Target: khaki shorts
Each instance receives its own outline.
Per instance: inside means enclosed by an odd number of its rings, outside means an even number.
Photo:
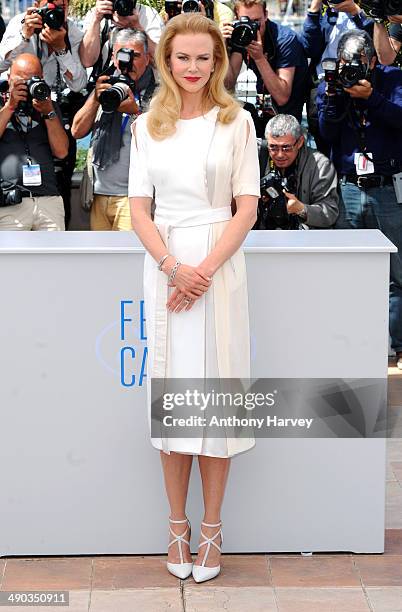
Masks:
[[[21,203],[12,206],[0,207],[0,230],[18,230],[27,231],[31,230],[50,231],[61,231],[65,229],[64,218],[64,206],[61,196],[41,196],[39,197],[23,197]]]
[[[91,209],[90,218],[90,224],[91,230],[106,231],[110,230],[127,231],[132,230],[129,201],[128,196],[118,196],[96,195],[95,194]]]

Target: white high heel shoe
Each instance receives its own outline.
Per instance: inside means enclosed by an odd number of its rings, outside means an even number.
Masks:
[[[187,523],[185,531],[180,535],[175,534],[169,525],[171,535],[175,538],[168,544],[168,548],[177,542],[179,550],[180,558],[181,563],[173,563],[167,562],[167,567],[168,571],[177,577],[181,579],[185,579],[191,574],[192,570],[193,562],[183,562],[182,546],[182,542],[190,546],[191,526],[189,521],[187,518],[182,520],[173,520],[169,518],[169,522],[175,524],[183,523]],[[184,539],[184,536],[189,528],[189,540]]]
[[[206,544],[207,544],[206,550],[201,566],[193,564],[192,572],[194,580],[198,583],[209,580],[217,576],[220,572],[221,567],[220,565],[212,567],[206,567],[205,564],[211,545],[218,549],[221,553],[221,546],[218,545],[213,541],[221,534],[221,545],[223,544],[223,533],[221,528],[212,538],[208,538],[201,530],[201,534],[205,540],[199,544],[198,548]],[[222,522],[215,524],[209,524],[202,522],[201,524],[208,527],[221,527]]]

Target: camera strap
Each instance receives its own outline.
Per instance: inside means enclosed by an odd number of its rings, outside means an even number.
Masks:
[[[28,142],[27,139],[27,134],[31,131],[32,127],[32,116],[27,117],[27,130],[25,131],[19,119],[16,115],[12,115],[11,122],[23,143],[28,165],[32,165],[32,160]]]

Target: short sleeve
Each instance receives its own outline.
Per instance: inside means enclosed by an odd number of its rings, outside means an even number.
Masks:
[[[282,40],[278,41],[278,49],[276,63],[276,68],[296,67],[302,65],[304,61],[304,50],[297,38],[296,34],[290,33],[283,36]]]
[[[242,109],[235,120],[238,124],[235,129],[232,174],[232,190],[234,198],[241,195],[252,195],[260,197],[260,180],[258,151],[255,128],[250,113]]]
[[[153,185],[149,175],[148,167],[149,161],[149,157],[147,154],[147,136],[145,116],[141,114],[131,126],[132,134],[130,156],[129,176],[128,193],[129,197],[153,197]],[[135,127],[135,136],[134,133],[134,125]]]

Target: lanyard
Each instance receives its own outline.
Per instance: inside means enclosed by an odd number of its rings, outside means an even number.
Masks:
[[[27,130],[25,131],[22,126],[20,120],[17,115],[14,115],[11,120],[11,122],[17,132],[23,143],[28,165],[32,165],[32,160],[30,152],[29,145],[27,139],[27,134],[31,131],[32,127],[32,117],[30,116],[27,117]]]

